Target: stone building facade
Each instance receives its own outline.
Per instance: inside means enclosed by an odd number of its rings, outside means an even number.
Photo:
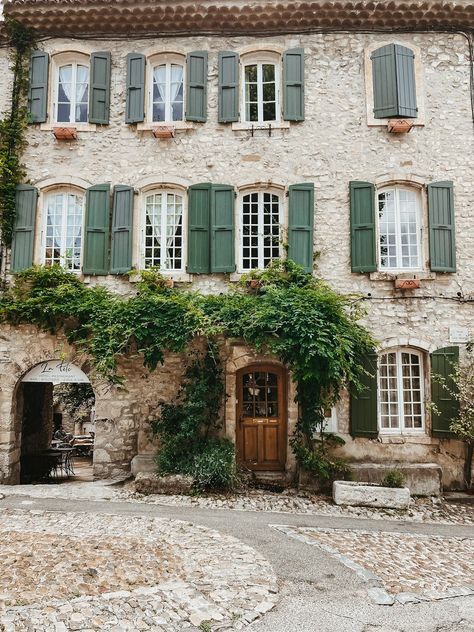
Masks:
[[[103,184],[133,188],[131,263],[137,275],[89,274],[77,270],[85,284],[103,284],[120,294],[134,293],[134,283],[147,259],[144,217],[152,195],[179,196],[182,206],[181,270],[167,273],[178,283],[191,283],[193,288],[206,293],[222,292],[244,272],[244,208],[254,200],[260,216],[269,200],[278,205],[279,223],[288,230],[288,188],[301,183],[314,184],[313,250],[318,254],[315,272],[339,292],[359,294],[368,309],[364,323],[380,343],[379,370],[394,371],[397,411],[390,404],[390,395],[378,394],[377,431],[366,437],[351,433],[349,396],[344,393],[329,423],[347,442],[340,453],[357,463],[431,463],[441,467],[445,487],[461,486],[463,444],[433,433],[430,413],[432,354],[437,350],[458,347],[461,357],[474,332],[473,123],[470,47],[474,18],[460,1],[451,14],[459,23],[448,24],[441,2],[414,2],[422,18],[401,9],[398,14],[363,2],[356,13],[351,3],[342,2],[333,17],[323,2],[283,2],[279,12],[272,14],[266,2],[211,3],[205,0],[183,4],[179,28],[134,28],[130,37],[126,20],[104,36],[104,15],[94,2],[9,2],[6,11],[26,24],[35,23],[42,37],[38,47],[49,59],[45,121],[30,125],[24,157],[28,183],[38,191],[32,257],[34,263],[45,263],[48,199],[64,193],[76,196],[81,210],[86,189]],[[161,401],[170,401],[178,389],[183,366],[180,357],[169,355],[163,365],[149,375],[138,356],[125,359],[121,368],[127,391],[118,391],[95,383],[97,429],[94,468],[96,477],[110,477],[129,472],[133,458],[138,470],[154,451],[149,425]],[[18,483],[21,436],[17,394],[23,374],[45,359],[67,357],[87,373],[87,359],[79,358],[63,339],[25,327],[2,326],[0,345],[1,362],[0,480]],[[171,75],[174,67],[186,67],[186,56],[195,51],[207,52],[205,121],[170,121],[158,124],[150,119],[129,124],[130,81],[127,77],[131,52],[145,63],[145,93],[148,113],[161,102],[160,88],[153,98],[153,67],[162,66]],[[202,183],[232,186],[235,192],[234,221],[235,272],[190,273],[187,268],[189,187]],[[409,133],[390,133],[387,118],[374,118],[373,53],[393,45],[412,52],[417,108]],[[92,53],[110,51],[110,112],[108,124],[57,121],[58,69],[68,64],[79,77],[78,66],[90,67]],[[455,234],[455,271],[432,270],[430,184],[452,182]],[[371,184],[374,198],[375,268],[351,271],[351,182]],[[226,341],[224,353],[226,373],[225,433],[235,441],[238,427],[239,371],[278,364],[274,359],[259,357],[239,342]],[[256,67],[257,102],[263,100],[265,64],[275,69],[271,79],[277,93],[275,122],[245,120],[243,83],[251,83],[244,67]],[[396,236],[395,264],[382,265],[379,238],[391,221],[400,227],[409,208],[414,208],[413,245],[419,263],[400,266],[409,240]],[[240,84],[237,120],[223,122],[219,107],[224,95],[219,66],[222,52],[237,53]],[[285,53],[303,50],[304,115],[285,117],[286,81]],[[0,49],[0,107],[7,110],[11,82],[7,47]],[[290,436],[298,415],[290,375],[284,380],[286,437]],[[76,140],[58,140],[53,128],[76,128]],[[256,35],[243,26],[246,5],[259,26]],[[411,429],[400,409],[407,403],[420,402],[420,416],[412,406]],[[192,4],[200,16],[209,14],[209,30],[187,15]],[[118,2],[119,14],[128,6],[128,19],[140,18],[137,4]],[[296,465],[287,444],[284,468],[291,478]],[[402,384],[406,364],[410,364],[411,401]],[[300,29],[281,16],[300,11]],[[336,20],[330,29],[314,15],[317,7],[328,20]],[[377,211],[390,202],[394,210],[392,220]],[[398,289],[399,281],[416,280],[415,287]],[[249,265],[258,267],[264,258],[262,241],[256,262]],[[10,256],[7,252],[3,273],[8,276]],[[225,20],[235,11],[233,29]],[[366,17],[367,29],[360,22],[361,11]],[[387,402],[385,421],[380,402]],[[90,23],[80,22],[89,11]],[[62,5],[69,9],[66,24]],[[83,231],[84,215],[78,221]]]

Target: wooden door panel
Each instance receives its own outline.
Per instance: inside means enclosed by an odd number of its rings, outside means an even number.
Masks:
[[[263,427],[263,435],[264,457],[264,461],[267,462],[278,463],[279,459],[279,429],[277,424],[273,426],[267,426]]]
[[[243,461],[247,463],[258,462],[258,427],[254,426],[248,426],[244,425],[242,430],[243,434]]]

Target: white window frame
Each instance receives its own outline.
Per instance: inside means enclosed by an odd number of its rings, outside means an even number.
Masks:
[[[375,206],[377,229],[377,270],[381,273],[405,273],[420,272],[424,270],[423,228],[423,221],[424,217],[421,191],[415,188],[396,184],[377,188],[375,192]],[[415,194],[417,206],[416,213],[416,229],[418,260],[418,265],[415,267],[388,267],[381,266],[381,245],[380,241],[381,233],[381,223],[379,215],[379,195],[393,190],[395,199],[395,213],[396,241],[397,263],[400,263],[402,258],[401,250],[402,246],[401,239],[401,232],[399,192],[403,190],[408,191]]]
[[[259,52],[261,53],[241,56],[241,114],[240,118],[241,122],[251,125],[267,125],[275,123],[278,124],[281,120],[281,109],[282,105],[281,100],[281,80],[282,74],[281,70],[282,62],[281,54],[266,52]],[[275,120],[263,121],[263,99],[262,66],[265,64],[272,64],[275,68]],[[258,121],[248,121],[246,114],[246,93],[245,68],[250,65],[257,65],[257,87]]]
[[[187,257],[187,198],[186,193],[183,189],[167,187],[165,188],[158,188],[154,187],[143,191],[142,198],[140,221],[141,222],[140,239],[140,270],[150,269],[145,267],[146,251],[146,211],[147,199],[149,196],[158,194],[165,195],[171,194],[180,196],[182,200],[182,223],[181,268],[162,268],[160,263],[160,273],[165,274],[179,274],[185,272]],[[161,235],[166,234],[166,220],[167,214],[162,213],[161,222]]]
[[[268,194],[277,196],[279,205],[279,220],[280,232],[279,257],[281,258],[283,254],[283,248],[281,243],[283,236],[283,232],[286,226],[286,212],[283,193],[280,189],[270,188],[249,187],[241,190],[238,196],[238,241],[237,245],[238,257],[238,273],[244,274],[257,270],[261,270],[265,269],[263,265],[264,261],[263,242],[264,237],[263,194],[268,193]],[[254,193],[259,193],[258,228],[258,254],[259,264],[257,268],[244,269],[243,264],[243,209],[244,197]]]
[[[90,56],[83,53],[70,52],[66,53],[61,53],[52,57],[52,77],[51,102],[52,124],[63,127],[74,127],[89,126],[89,118],[90,114],[89,109],[90,79],[91,74],[90,63]],[[76,93],[75,88],[72,92],[71,99],[70,121],[66,122],[58,122],[58,115],[59,83],[59,72],[60,68],[67,65],[72,65],[72,85],[76,86],[77,66],[82,65],[87,67],[89,71],[88,80],[87,121],[75,121],[71,120],[73,114],[75,117],[76,97]]]
[[[49,197],[61,194],[66,197],[70,195],[82,196],[82,212],[81,235],[80,262],[79,269],[72,269],[65,267],[63,263],[59,264],[66,270],[78,274],[82,273],[84,251],[85,233],[85,205],[86,195],[85,191],[77,188],[65,187],[47,189],[42,194],[41,206],[42,218],[42,226],[40,244],[41,251],[40,261],[42,265],[47,265],[46,249],[47,227],[48,213],[47,209]],[[61,236],[61,241],[64,245],[67,237],[67,226],[65,222],[62,227]],[[67,211],[67,206],[65,209],[63,201],[63,218]],[[65,245],[59,250],[66,250]],[[62,259],[65,255],[61,254]]]
[[[377,398],[378,402],[377,419],[378,431],[380,435],[422,435],[426,433],[426,412],[425,393],[424,354],[418,350],[408,347],[400,347],[383,350],[379,353],[377,367]],[[402,363],[401,359],[402,353],[408,353],[412,355],[416,355],[419,359],[420,371],[420,391],[421,413],[421,428],[409,428],[405,427],[404,403],[404,392],[403,384]],[[381,424],[381,387],[380,360],[382,356],[391,353],[396,353],[396,359],[398,416],[399,426],[396,428],[384,428]]]
[[[179,124],[185,122],[186,98],[186,56],[175,53],[161,53],[148,58],[147,63],[147,98],[146,115],[145,119],[149,125],[154,126]],[[183,105],[182,118],[174,121],[170,118],[171,109],[171,105],[169,101],[165,101],[165,121],[153,121],[153,98],[154,70],[157,66],[166,65],[166,69],[167,85],[170,84],[171,66],[172,64],[181,66],[183,70]]]

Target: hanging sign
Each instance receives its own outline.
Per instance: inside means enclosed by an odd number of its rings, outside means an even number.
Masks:
[[[70,362],[62,360],[50,360],[39,364],[31,369],[25,376],[22,381],[24,382],[51,383],[55,384],[64,383],[89,383],[90,381],[85,373],[84,373],[76,366]]]

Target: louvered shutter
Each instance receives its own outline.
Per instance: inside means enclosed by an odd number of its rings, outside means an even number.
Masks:
[[[368,182],[352,181],[350,184],[350,208],[351,230],[351,268],[353,272],[369,272],[376,271],[376,241],[375,218],[375,189],[374,185]]]
[[[186,120],[190,121],[203,122],[207,121],[207,90],[208,68],[208,55],[206,51],[196,51],[187,54],[186,77],[186,82],[187,86],[186,95]]]
[[[414,55],[412,49],[396,44],[382,46],[371,54],[372,63],[374,106],[374,118],[380,118],[397,117],[412,118],[417,116],[416,86],[414,66]]]
[[[431,400],[435,406],[438,412],[432,411],[432,432],[433,436],[442,437],[450,437],[454,436],[449,429],[450,423],[459,415],[459,403],[444,386],[436,380],[436,375],[445,379],[449,391],[456,392],[456,387],[450,375],[454,372],[455,365],[459,360],[459,347],[446,347],[434,351],[431,356]]]
[[[364,369],[369,373],[361,378],[363,389],[358,395],[351,394],[350,401],[350,431],[352,436],[357,437],[375,438],[378,434],[377,421],[377,408],[378,404],[377,389],[377,354],[370,354],[363,362]]]
[[[211,212],[211,272],[231,272],[235,271],[234,245],[234,191],[233,187],[225,185],[212,185]]]
[[[34,239],[38,191],[35,187],[27,185],[18,185],[16,191],[16,211],[13,232],[13,236],[11,256],[11,271],[16,272],[31,267],[33,263]]]
[[[109,236],[110,188],[109,184],[103,184],[90,187],[86,193],[85,236],[83,270],[84,274],[99,275],[104,275],[108,274],[109,268]]]
[[[448,181],[443,182],[436,182],[428,185],[429,231],[430,259],[430,269],[433,271],[444,272],[456,272],[455,231],[454,208],[453,182]]]
[[[225,51],[227,52],[219,52],[218,59],[218,121],[221,123],[236,122],[239,118],[239,56],[237,53]]]
[[[110,99],[111,65],[111,52],[93,52],[90,58],[90,81],[89,104],[89,122],[97,124],[109,124]]]
[[[304,121],[304,49],[297,48],[286,51],[283,56],[284,88],[284,98],[283,119],[290,121]]]
[[[306,272],[312,272],[313,268],[314,217],[314,183],[304,183],[295,185],[289,186],[289,210],[288,233],[288,258],[303,266]]]
[[[188,191],[188,260],[187,271],[190,273],[210,273],[210,223],[211,201],[211,184],[198,184],[190,187]]]
[[[134,188],[123,185],[118,185],[114,187],[113,200],[111,250],[111,266],[110,271],[114,274],[122,274],[130,271],[132,264],[133,224]]]
[[[127,54],[127,85],[126,108],[126,123],[135,123],[144,121],[145,94],[145,55],[134,53]]]
[[[28,106],[30,122],[35,123],[45,123],[47,119],[48,87],[49,69],[49,55],[42,51],[34,51],[31,56],[30,60],[29,83],[29,91]]]

